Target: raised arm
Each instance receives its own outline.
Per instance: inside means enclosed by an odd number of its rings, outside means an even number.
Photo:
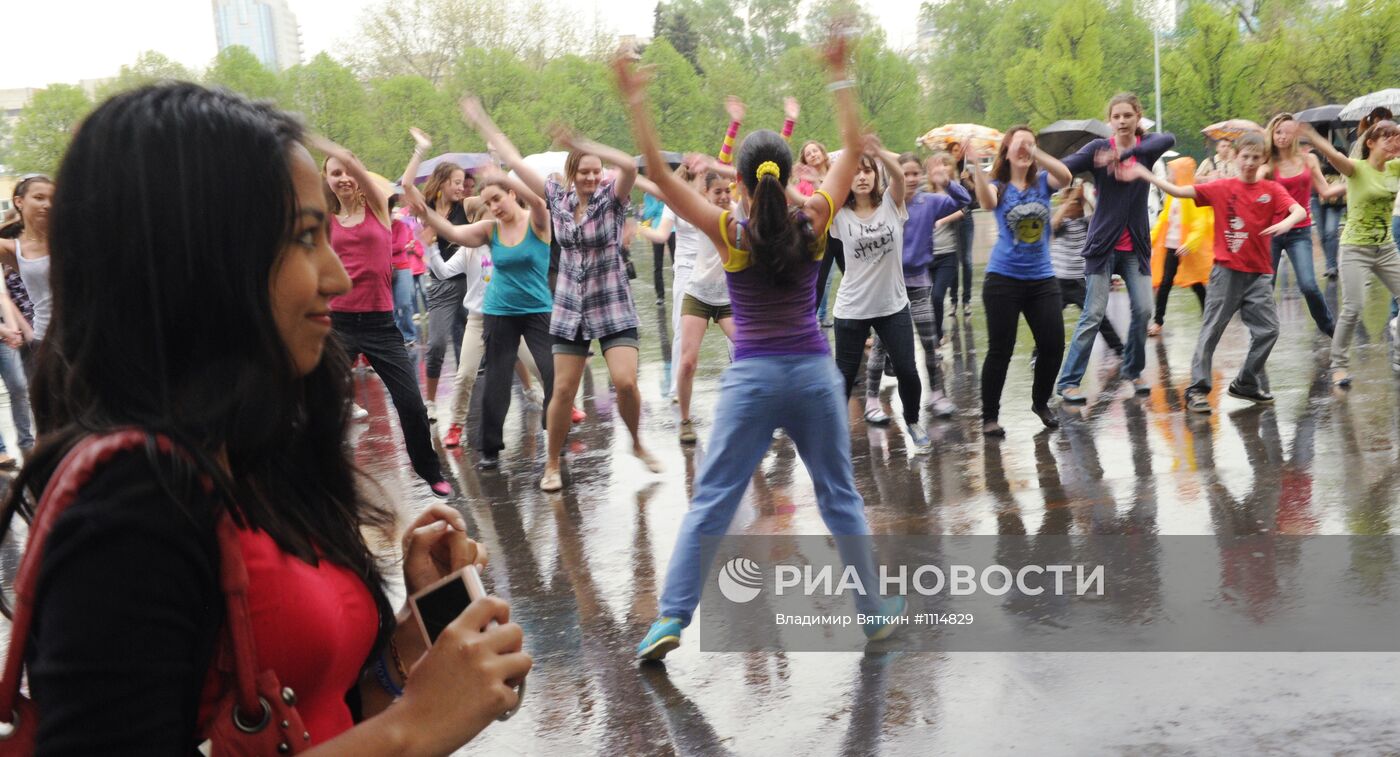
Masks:
[[[660,188],[653,182],[644,176],[638,175],[634,181],[634,187],[646,194],[656,198],[664,202],[664,197]]]
[[[514,192],[519,200],[523,201],[529,210],[530,222],[539,238],[546,242],[550,241],[551,223],[547,202],[542,195],[535,192],[520,178],[512,176],[492,166],[480,172],[481,180],[492,179],[501,181],[507,189]]]
[[[631,117],[631,124],[634,137],[648,165],[658,166],[664,164],[647,97],[648,74],[639,70],[627,55],[619,55],[614,59],[613,64],[618,86]],[[728,260],[728,243],[718,228],[722,211],[670,171],[660,171],[652,179],[674,214],[686,220],[704,232],[713,241],[722,261]],[[632,165],[632,172],[635,177],[635,165],[628,155],[625,160]],[[606,155],[599,152],[600,157],[608,159]],[[629,191],[631,183],[630,177],[627,182]]]
[[[1328,183],[1320,168],[1320,162],[1316,155],[1309,154],[1305,156],[1313,187],[1319,198],[1326,200],[1334,199],[1345,194],[1346,190],[1346,184],[1340,182],[1333,184]]]
[[[477,247],[489,243],[491,230],[496,221],[488,219],[471,224],[458,226],[439,214],[428,204],[418,188],[410,184],[405,187],[405,202],[411,210],[423,223],[424,227],[440,237],[463,247]],[[434,250],[431,254],[425,250],[425,259],[431,267],[431,256],[439,254]],[[424,242],[425,247],[433,242],[426,240],[419,240]]]
[[[898,161],[898,154],[885,149],[877,135],[869,134],[864,139],[867,154],[871,155],[881,162],[884,168],[889,186],[888,190],[896,208],[903,212],[907,193]]]
[[[720,163],[727,166],[732,165],[733,159],[733,150],[739,129],[746,114],[746,108],[743,102],[736,96],[731,95],[726,98],[726,110],[730,117],[730,123],[718,154],[718,159]]]
[[[1063,162],[1034,146],[1032,156],[1036,163],[1049,174],[1048,183],[1051,188],[1057,190],[1070,184],[1073,179],[1072,173]]]
[[[464,119],[469,125],[473,126],[488,144],[520,178],[523,183],[535,194],[541,197],[546,197],[546,183],[544,178],[524,161],[523,157],[517,148],[500,130],[482,107],[480,102],[475,96],[468,96],[461,99],[460,106]]]
[[[832,208],[816,194],[806,200],[805,205],[809,218],[822,220],[818,228],[825,228],[828,220],[845,201],[848,196],[862,150],[862,134],[854,93],[854,82],[850,79],[847,66],[848,37],[833,29],[824,47],[823,56],[831,83],[828,87],[834,94],[837,119],[842,134],[843,148],[841,155],[833,162],[819,188],[831,197]]]
[[[654,227],[639,227],[638,233],[649,241],[656,244],[663,244],[667,242],[673,231],[674,223],[670,217],[663,216],[663,220],[659,224]]]
[[[1131,164],[1119,163],[1119,177],[1121,181],[1139,180],[1146,181],[1166,193],[1174,197],[1195,200],[1197,196],[1195,185],[1180,186],[1169,182],[1162,178],[1157,176],[1141,162]]]
[[[415,184],[418,171],[424,157],[432,144],[432,140],[426,133],[415,127],[410,127],[409,131],[415,142],[415,148],[401,178],[401,185],[405,187]]]
[[[1309,123],[1299,121],[1299,129],[1301,136],[1307,138],[1317,151],[1321,153],[1336,170],[1344,176],[1351,177],[1355,169],[1354,165],[1348,157],[1338,150]]]
[[[980,207],[985,210],[993,210],[997,207],[999,199],[996,187],[991,184],[982,168],[980,151],[971,139],[964,143],[962,152],[965,157],[965,165],[973,177],[975,194]]]
[[[638,174],[636,162],[632,156],[618,149],[588,139],[567,128],[555,128],[556,141],[566,149],[596,155],[606,164],[610,164],[618,169],[615,192],[619,198],[625,198],[630,195]],[[652,156],[647,156],[648,165],[667,165],[660,156],[659,149],[654,164]]]
[[[350,176],[354,178],[367,202],[367,211],[372,212],[386,227],[390,225],[387,196],[376,180],[370,176],[369,171],[351,151],[318,134],[312,134],[307,141],[312,148],[338,160]]]
[[[784,140],[790,142],[800,111],[800,105],[798,100],[794,97],[789,96],[784,98],[784,105],[785,119],[781,134]]]

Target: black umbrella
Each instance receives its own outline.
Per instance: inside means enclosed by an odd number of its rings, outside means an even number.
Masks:
[[[1037,136],[1037,144],[1040,149],[1057,158],[1062,158],[1080,149],[1096,139],[1109,138],[1112,134],[1111,127],[1095,119],[1063,120],[1055,122],[1040,130]]]
[[[1311,124],[1315,126],[1331,125],[1337,122],[1343,106],[1339,104],[1330,104],[1310,108],[1294,114],[1294,118],[1299,121]]]
[[[661,154],[663,158],[669,165],[673,169],[679,166],[684,160],[684,156],[681,152],[663,151]],[[639,155],[634,157],[638,167],[644,174],[646,170],[646,161],[644,155]]]

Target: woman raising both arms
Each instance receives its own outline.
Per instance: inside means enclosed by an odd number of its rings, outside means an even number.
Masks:
[[[659,604],[659,616],[637,648],[638,658],[658,660],[680,644],[681,631],[691,620],[715,546],[703,537],[724,535],[776,428],[786,429],[813,480],[819,509],[845,562],[873,582],[875,573],[868,545],[840,537],[869,534],[861,498],[854,485],[843,385],[815,316],[815,282],[829,224],[848,193],[862,146],[851,83],[845,71],[845,37],[834,36],[826,51],[845,148],[805,206],[790,210],[785,189],[792,172],[792,151],[776,132],[760,130],[745,137],[736,160],[747,219],[740,222],[672,174],[657,175],[656,181],[677,214],[708,235],[724,263],[735,321],[735,360],[723,376],[711,448],[697,476],[691,507],[683,522]],[[651,120],[645,81],[626,58],[616,60],[619,85],[631,114],[634,135],[648,162],[661,161],[659,141]],[[863,595],[856,600],[862,614],[882,616],[863,630],[871,639],[889,636],[905,607],[903,599]]]
[[[470,314],[471,319],[483,317],[486,371],[483,388],[480,468],[497,468],[499,451],[504,447],[502,428],[511,403],[510,390],[520,344],[523,338],[540,371],[547,406],[554,386],[553,363],[550,352],[549,320],[552,306],[547,277],[551,231],[548,210],[543,200],[520,181],[496,170],[485,172],[479,177],[480,195],[492,218],[464,226],[455,226],[429,208],[414,187],[407,188],[412,205],[438,237],[470,249],[489,244],[494,273],[479,313]],[[436,250],[429,249],[429,257],[436,257]]]
[[[561,249],[550,327],[553,343],[555,383],[547,413],[548,455],[539,487],[549,493],[564,488],[559,459],[570,427],[572,407],[592,341],[599,342],[617,398],[620,414],[632,437],[634,454],[655,474],[664,468],[643,445],[639,430],[641,399],[638,387],[638,320],[619,246],[638,168],[630,155],[564,131],[559,139],[569,150],[563,182],[541,177],[472,97],[463,101],[463,113],[532,192],[546,199],[553,223],[553,234]],[[617,179],[604,179],[604,161],[617,167]]]

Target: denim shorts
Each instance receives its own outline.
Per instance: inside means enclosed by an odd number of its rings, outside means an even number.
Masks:
[[[638,350],[640,346],[638,330],[634,327],[603,336],[598,339],[602,354],[616,347],[631,347]],[[587,356],[593,340],[585,339],[571,339],[555,335],[551,354],[563,355]]]

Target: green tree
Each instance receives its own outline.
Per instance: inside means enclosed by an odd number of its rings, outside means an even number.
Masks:
[[[1285,109],[1294,110],[1325,103],[1344,103],[1352,98],[1400,81],[1400,47],[1394,43],[1400,36],[1400,3],[1371,0],[1349,0],[1344,5],[1279,32],[1268,44],[1268,60],[1273,62],[1265,98]]]
[[[1235,19],[1209,4],[1199,1],[1188,9],[1182,42],[1178,48],[1167,53],[1163,60],[1163,99],[1164,117],[1178,135],[1185,150],[1199,144],[1191,136],[1213,122],[1235,117],[1258,118],[1260,106],[1258,94],[1264,64],[1254,50],[1242,43]]]
[[[353,150],[360,146],[368,132],[369,103],[363,85],[347,67],[333,60],[323,52],[307,63],[290,68],[284,73],[288,108],[301,113],[310,128]],[[369,166],[375,170],[383,167]]]
[[[414,145],[408,130],[412,125],[422,129],[434,138],[434,153],[458,151],[467,144],[466,130],[452,97],[435,89],[425,78],[402,76],[370,82],[368,99],[374,104],[368,113],[369,131],[362,146],[357,148],[357,153],[365,163],[391,179],[400,176]]]
[[[1110,95],[1104,75],[1105,63],[1101,30],[1108,11],[1098,0],[1067,0],[1056,12],[1045,35],[1041,49],[1026,52],[1018,62],[1006,71],[1006,89],[1015,109],[1028,114],[1031,127],[1039,128],[1062,118],[1082,118],[1095,115]]]
[[[74,128],[92,107],[92,102],[81,88],[71,85],[55,84],[36,93],[21,114],[14,129],[13,146],[10,152],[11,167],[21,173],[38,172],[51,174],[55,172],[68,145]]]
[[[205,84],[212,86],[221,86],[255,99],[277,100],[281,97],[281,83],[277,75],[265,67],[250,50],[242,46],[231,46],[220,51],[205,74]]]
[[[930,116],[935,125],[952,122],[981,122],[987,113],[987,97],[981,83],[981,70],[989,64],[984,48],[998,19],[997,0],[942,0],[935,2],[926,2],[921,6],[920,23],[933,31],[927,68],[930,85]]]
[[[882,35],[872,35],[861,40],[856,46],[853,62],[857,85],[857,96],[864,114],[889,149],[899,152],[915,149],[915,139],[926,130],[924,100],[916,66],[905,56],[890,50],[884,45]]]
[[[687,151],[710,150],[710,135],[723,127],[716,124],[713,110],[703,97],[700,78],[687,60],[664,39],[651,43],[643,55],[643,62],[654,67],[654,78],[651,90],[651,99],[655,106],[656,124],[662,143],[666,148]],[[617,94],[613,94],[611,99],[618,100]]]
[[[117,77],[98,88],[96,92],[96,100],[101,101],[115,94],[157,82],[174,80],[185,81],[192,81],[196,79],[194,73],[184,66],[155,51],[147,51],[140,54],[132,64],[121,66]]]

